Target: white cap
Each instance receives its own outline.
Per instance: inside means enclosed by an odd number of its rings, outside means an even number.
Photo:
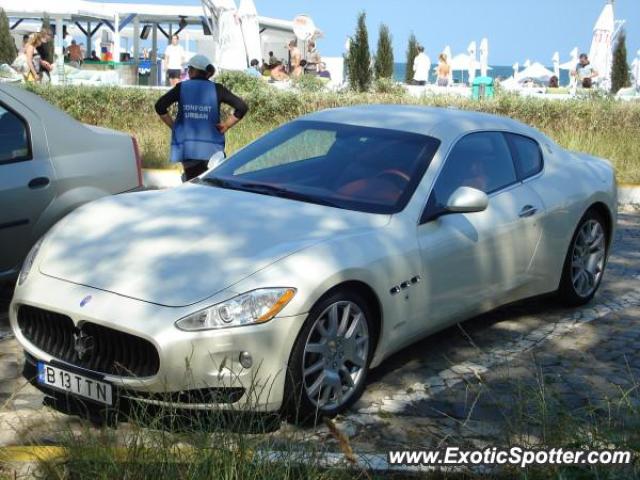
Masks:
[[[188,61],[187,66],[197,69],[197,70],[206,71],[208,66],[213,65],[205,55],[197,54]]]

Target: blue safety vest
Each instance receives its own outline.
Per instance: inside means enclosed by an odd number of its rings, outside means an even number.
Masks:
[[[171,161],[175,163],[187,160],[209,160],[214,154],[224,150],[225,144],[224,135],[217,130],[216,126],[220,121],[220,115],[215,83],[203,80],[189,80],[180,83],[180,98],[176,120],[172,130],[171,153]]]

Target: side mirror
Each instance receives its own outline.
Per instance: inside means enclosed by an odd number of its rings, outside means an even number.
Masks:
[[[446,211],[453,213],[468,213],[484,211],[488,205],[488,198],[487,194],[480,190],[471,187],[463,186],[458,188],[457,188],[449,198],[446,205]]]

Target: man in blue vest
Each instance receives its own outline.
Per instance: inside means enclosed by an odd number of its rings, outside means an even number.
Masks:
[[[171,150],[171,163],[182,162],[184,171],[183,180],[188,181],[206,172],[210,158],[224,157],[225,140],[224,133],[242,119],[248,109],[246,103],[223,86],[209,80],[216,71],[206,56],[197,54],[188,61],[188,70],[189,80],[179,83],[159,99],[155,105],[155,110],[165,124],[172,129]],[[234,108],[234,113],[222,122],[220,116],[220,107],[224,103]],[[168,113],[169,106],[179,103],[175,122]]]

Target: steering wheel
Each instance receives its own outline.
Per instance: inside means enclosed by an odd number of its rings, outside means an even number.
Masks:
[[[410,176],[398,169],[387,169],[375,175],[375,178],[382,178],[386,177],[392,180],[395,185],[403,189],[410,180]]]

